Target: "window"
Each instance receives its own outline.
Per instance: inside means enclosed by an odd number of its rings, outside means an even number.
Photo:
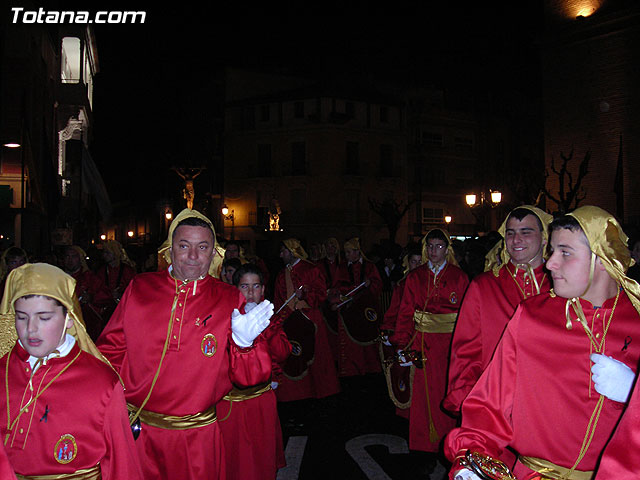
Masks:
[[[359,175],[359,144],[356,142],[346,142],[346,166],[345,173],[349,175]]]
[[[260,106],[260,121],[263,122],[268,122],[270,119],[270,106],[268,105],[264,105]]]
[[[299,119],[304,118],[305,113],[304,112],[304,102],[300,101],[294,103],[294,114],[295,118]]]
[[[243,115],[243,129],[255,129],[255,110],[253,106],[249,106],[244,108]]]
[[[389,120],[388,115],[389,117],[388,107],[386,106],[380,106],[380,121],[383,123],[387,123]]]
[[[269,177],[273,174],[271,173],[272,165],[272,152],[270,144],[262,144],[258,146],[258,165],[257,176],[262,177]]]
[[[393,147],[390,145],[380,145],[380,175],[384,177],[390,177],[394,176],[393,153]]]
[[[443,223],[444,219],[444,209],[440,208],[422,207],[422,223],[437,223],[435,224]]]
[[[287,218],[291,220],[292,223],[303,223],[305,220],[306,203],[307,193],[306,189],[292,189],[290,192],[290,205],[291,207]]]
[[[292,169],[291,171],[292,175],[306,175],[307,171],[306,166],[306,146],[305,142],[294,142],[291,144],[292,150]]]
[[[454,144],[455,148],[459,150],[472,151],[473,149],[473,140],[472,138],[464,137],[455,137],[454,140]]]
[[[426,145],[437,147],[443,147],[443,137],[441,133],[429,132],[427,131],[422,133],[422,143]]]
[[[355,106],[353,102],[346,102],[345,105],[345,112],[349,117],[354,118],[355,116]]]
[[[61,65],[61,79],[62,83],[79,83],[81,78],[81,42],[79,38],[73,37],[64,37],[62,40]]]

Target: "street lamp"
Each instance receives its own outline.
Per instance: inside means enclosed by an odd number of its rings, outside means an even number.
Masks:
[[[482,206],[486,204],[491,206],[492,208],[496,206],[501,203],[502,197],[502,193],[497,190],[489,190],[489,194],[488,199],[485,195],[485,191],[481,191],[480,195],[479,202],[477,202],[478,198],[476,194],[468,194],[465,196],[465,200],[468,206],[471,207]]]
[[[452,221],[452,216],[448,215],[447,214],[444,218],[444,219],[448,226]]]
[[[231,222],[231,232],[230,239],[234,241],[234,221],[235,223],[234,209],[229,210],[229,209],[226,204],[223,204],[221,211],[222,214],[225,220],[230,220]]]

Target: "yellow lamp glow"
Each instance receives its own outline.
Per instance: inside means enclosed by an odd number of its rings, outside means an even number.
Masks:
[[[467,194],[465,198],[467,205],[471,206],[475,205],[477,197],[475,194]]]

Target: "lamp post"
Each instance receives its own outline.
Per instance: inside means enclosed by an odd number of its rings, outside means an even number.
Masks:
[[[229,209],[226,204],[223,204],[223,206],[221,210],[221,212],[225,220],[230,220],[231,222],[231,232],[230,239],[234,241],[234,224],[235,220],[234,213],[234,209],[229,210]]]
[[[482,229],[486,229],[485,220],[488,210],[490,212],[500,204],[502,200],[502,193],[498,190],[494,190],[490,189],[486,192],[483,188],[478,195],[472,193],[465,195],[465,202],[470,207],[473,214],[481,225]],[[482,220],[478,217],[482,215]],[[492,224],[489,228],[493,228]]]

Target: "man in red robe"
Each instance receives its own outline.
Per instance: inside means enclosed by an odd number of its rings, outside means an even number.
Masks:
[[[297,239],[286,239],[281,246],[279,254],[286,266],[276,276],[274,301],[275,309],[280,309],[288,299],[293,298],[279,314],[286,319],[297,310],[309,319],[315,327],[314,350],[313,362],[300,376],[295,376],[284,367],[282,380],[276,390],[277,399],[284,402],[313,398],[322,398],[338,393],[340,388],[327,337],[327,328],[320,312],[320,305],[326,298],[326,285],[322,271],[315,265],[306,260],[307,255]]]
[[[371,304],[366,307],[379,309],[379,297],[382,291],[382,280],[375,264],[364,257],[361,250],[359,238],[353,238],[344,243],[345,261],[339,267],[335,284],[343,295],[350,293],[356,288],[361,288],[352,295],[356,300],[359,296],[366,295]],[[340,313],[342,317],[338,323],[338,374],[342,377],[361,375],[380,372],[381,368],[377,345],[373,343],[364,345],[365,342],[357,342],[346,328],[343,318],[350,313],[344,307]]]
[[[98,342],[98,347],[120,373],[125,385],[125,395],[133,423],[140,418],[142,429],[136,443],[145,477],[149,479],[225,479],[224,450],[215,406],[234,386],[245,387],[267,382],[271,374],[271,361],[266,343],[257,338],[268,324],[274,307],[266,300],[246,314],[239,314],[246,300],[237,289],[210,276],[216,249],[214,229],[210,221],[197,211],[185,209],[173,220],[168,238],[161,250],[170,266],[167,270],[140,274],[133,279]]]
[[[521,206],[511,212],[498,231],[504,238],[488,253],[485,271],[473,279],[468,288],[458,316],[451,346],[447,395],[443,403],[444,408],[459,415],[462,403],[477,381],[489,362],[507,323],[522,300],[543,292],[548,292],[551,287],[550,279],[544,268],[544,251],[548,237],[547,229],[552,216],[533,206]]]
[[[455,426],[455,420],[439,408],[446,391],[446,376],[449,347],[457,313],[468,284],[468,277],[455,263],[455,258],[448,234],[440,229],[433,229],[423,238],[423,256],[428,260],[408,275],[398,313],[395,332],[390,338],[391,343],[401,351],[414,350],[420,358],[416,363],[411,404],[409,414],[410,429],[409,434],[409,449],[427,452],[438,452],[440,440]],[[413,362],[407,361],[407,367]]]
[[[554,287],[551,292],[535,296],[522,302],[507,326],[493,358],[462,405],[462,427],[452,431],[445,440],[445,454],[454,463],[449,478],[480,479],[466,461],[467,452],[498,459],[508,446],[520,454],[512,472],[519,478],[548,478],[591,479],[604,448],[621,416],[635,378],[640,352],[640,343],[632,340],[640,336],[640,286],[624,275],[632,260],[626,246],[627,238],[615,218],[597,207],[585,206],[555,220],[550,226],[552,254],[546,264],[552,275]]]

